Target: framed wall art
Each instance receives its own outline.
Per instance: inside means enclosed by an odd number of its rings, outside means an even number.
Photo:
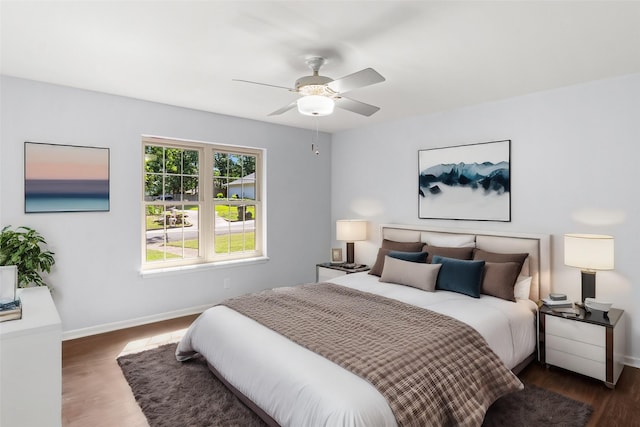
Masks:
[[[420,150],[418,154],[419,174],[419,219],[443,219],[497,221],[509,222],[511,218],[510,140],[499,141],[458,146]]]
[[[25,213],[110,211],[109,186],[110,173],[109,160],[109,149],[105,148],[25,142],[24,173]]]

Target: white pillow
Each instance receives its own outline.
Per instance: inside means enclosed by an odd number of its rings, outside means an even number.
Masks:
[[[529,299],[531,282],[532,282],[532,276],[524,276],[520,275],[516,280],[514,288],[514,295],[516,299],[522,299],[526,300]]]
[[[435,291],[436,283],[441,264],[432,264],[406,261],[394,258],[386,255],[383,270],[379,281],[383,282],[400,284],[413,287],[431,292]]]
[[[452,234],[450,235],[425,232],[423,236],[423,241],[425,241],[428,245],[442,247],[475,247],[475,235],[468,235],[460,234],[462,235]]]

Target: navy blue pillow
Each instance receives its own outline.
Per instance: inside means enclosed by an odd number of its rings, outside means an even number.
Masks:
[[[390,257],[406,261],[424,263],[426,263],[427,258],[428,254],[427,252],[410,252],[394,251],[390,251],[388,254]]]
[[[433,258],[432,264],[442,264],[439,273],[436,284],[436,289],[450,291],[468,295],[475,298],[479,298],[484,267],[485,262],[480,260],[473,261],[448,258],[436,255]]]

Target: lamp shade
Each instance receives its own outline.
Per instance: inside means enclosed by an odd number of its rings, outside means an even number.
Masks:
[[[584,270],[612,270],[614,267],[614,237],[606,235],[584,234],[565,234],[564,239],[564,264],[568,266],[580,268]]]
[[[320,95],[310,95],[301,97],[297,101],[298,110],[301,114],[311,116],[325,116],[333,113],[335,104],[334,100],[328,97]]]
[[[342,241],[353,242],[355,241],[366,240],[367,236],[367,221],[363,220],[338,220],[336,223],[336,239]]]

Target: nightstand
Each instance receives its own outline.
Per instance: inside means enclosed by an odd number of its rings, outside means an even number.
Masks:
[[[324,282],[333,278],[341,276],[348,274],[366,271],[370,270],[370,267],[364,266],[357,268],[347,268],[342,264],[320,263],[316,265],[316,282]]]
[[[539,321],[540,357],[541,362],[576,372],[603,381],[607,387],[614,388],[623,369],[623,357],[625,349],[625,325],[624,310],[612,309],[606,314],[598,311],[587,312],[581,308],[579,316],[566,316],[542,304],[539,311],[540,315]]]

